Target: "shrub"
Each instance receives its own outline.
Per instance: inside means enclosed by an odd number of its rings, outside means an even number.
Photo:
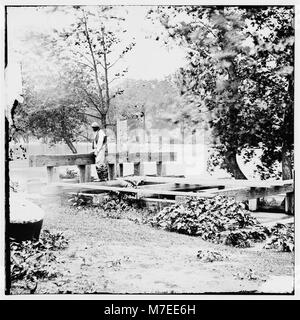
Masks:
[[[245,205],[237,202],[230,198],[217,196],[211,199],[199,198],[195,198],[191,197],[184,201],[165,208],[152,218],[149,222],[154,226],[160,227],[170,231],[176,231],[181,233],[199,236],[205,240],[209,240],[215,242],[221,242],[221,232],[232,231],[253,226],[258,224],[257,220],[248,213],[245,209]]]
[[[275,248],[281,251],[293,251],[294,238],[293,229],[282,225],[269,229],[261,225],[245,208],[245,204],[236,202],[233,198],[229,198],[221,196],[217,196],[209,199],[191,197],[181,202],[165,208],[147,221],[152,225],[167,230],[200,237],[211,242],[224,244],[242,248],[249,247],[255,242],[259,242],[269,239],[266,248]]]
[[[24,280],[29,288],[33,291],[35,291],[39,279],[48,279],[55,278],[58,274],[55,265],[57,258],[54,251],[65,249],[68,245],[68,240],[60,233],[51,233],[47,230],[43,230],[40,237],[39,241],[35,242],[31,241],[16,242],[12,241],[10,243],[11,275],[11,281],[14,282],[20,280]]]
[[[72,197],[67,201],[74,207],[78,207],[76,208],[80,209],[84,206],[88,206],[92,205],[92,198],[89,198],[85,196],[80,194],[81,193],[76,193],[78,194],[72,195]]]
[[[290,252],[294,251],[294,225],[286,225],[277,223],[272,229],[271,227],[271,236],[268,240],[265,246],[266,249],[274,249],[285,252]]]
[[[78,177],[78,173],[75,170],[71,169],[66,169],[66,173],[64,174],[59,174],[59,178],[64,179],[71,179],[76,178]]]

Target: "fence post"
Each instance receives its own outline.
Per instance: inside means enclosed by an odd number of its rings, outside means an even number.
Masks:
[[[196,132],[194,129],[192,132],[192,156],[195,157],[196,155]]]
[[[150,162],[152,160],[151,149],[151,136],[152,135],[148,134],[148,153],[147,160]]]
[[[162,136],[159,136],[159,155],[157,163],[157,175],[160,176],[162,175]]]
[[[52,166],[47,166],[47,173],[48,179],[48,183],[52,183],[54,178],[54,167]]]
[[[287,193],[285,199],[285,212],[288,214],[294,215],[295,196],[294,190],[293,192]],[[292,176],[293,182],[293,186],[295,189],[295,173],[293,169]]]
[[[108,174],[109,180],[114,180],[116,177],[116,168],[117,164],[115,163],[109,163],[108,166]]]
[[[285,199],[285,211],[288,215],[289,214],[293,215],[294,213],[294,193],[287,193]]]
[[[86,177],[86,165],[78,165],[79,173],[80,183],[83,183],[87,181],[85,181]]]
[[[119,176],[122,177],[123,177],[123,163],[119,163]]]
[[[137,146],[136,157],[136,161],[134,161],[134,174],[135,176],[139,176],[140,174],[140,141],[139,136],[136,136],[136,141],[138,148]]]
[[[121,176],[121,171],[120,173],[121,167],[119,162],[120,158],[120,154],[121,152],[122,161],[124,161],[124,152],[123,154],[124,149],[122,147],[122,151],[120,147],[126,145],[125,157],[127,156],[126,152],[128,149],[128,135],[127,120],[122,120],[118,119],[117,122],[117,135],[116,148],[117,146],[116,155],[116,174],[117,176]]]
[[[170,138],[170,161],[175,161],[175,157],[174,146],[174,138]]]
[[[86,165],[85,168],[85,182],[90,182],[91,180],[91,165]]]

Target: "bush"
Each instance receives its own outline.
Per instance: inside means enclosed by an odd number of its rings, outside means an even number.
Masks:
[[[270,232],[271,236],[268,240],[265,246],[266,249],[274,249],[285,252],[290,252],[294,251],[294,225],[286,225],[277,223],[273,228],[272,227]]]
[[[180,203],[165,208],[151,219],[150,222],[153,226],[161,227],[169,231],[175,231],[186,234],[197,236],[199,236],[205,240],[209,240],[215,242],[220,242],[221,232],[231,231],[252,226],[258,224],[257,220],[246,211],[244,204],[235,202],[234,199],[218,196],[211,199],[190,198]]]
[[[88,197],[79,193],[76,193],[78,194],[73,195],[68,201],[72,206],[77,208],[80,209],[84,206],[88,206],[92,205],[92,198],[88,198]]]
[[[97,198],[96,194],[94,199],[85,195],[77,194],[72,196],[68,201],[71,206],[78,209],[91,209],[99,214],[99,210],[106,215],[103,216],[111,218],[119,219],[127,213],[141,209],[142,205],[140,201],[135,198],[135,195],[121,193],[112,191],[106,194],[100,194]]]
[[[16,193],[18,192],[20,187],[19,182],[14,181],[10,181],[10,189],[11,191]]]
[[[223,255],[220,253],[215,251],[205,250],[199,250],[197,254],[197,258],[201,260],[203,262],[207,262],[222,261],[226,259],[228,259],[228,257]]]
[[[244,203],[237,203],[234,199],[221,196],[217,196],[209,199],[191,197],[180,203],[165,208],[147,221],[152,225],[167,230],[195,236],[199,236],[203,239],[216,243],[220,243],[243,248],[252,246],[253,243],[263,241],[267,239],[271,236],[268,247],[276,248],[282,251],[292,251],[294,240],[293,234],[290,229],[282,226],[270,230],[259,223],[245,208]]]
[[[64,179],[73,179],[78,177],[78,173],[75,170],[71,169],[66,169],[66,173],[64,174],[59,174],[59,178]]]
[[[54,251],[65,249],[68,245],[68,240],[60,233],[50,233],[47,229],[42,231],[39,241],[35,242],[31,241],[16,242],[12,241],[10,243],[11,275],[11,281],[15,282],[19,280],[24,280],[29,288],[34,291],[35,291],[39,279],[48,279],[55,278],[58,274],[55,265],[57,258]]]
[[[121,218],[121,215],[129,211],[133,210],[140,209],[141,206],[139,201],[136,199],[134,195],[127,194],[116,192],[111,192],[104,197],[103,197],[102,201],[99,202],[98,207],[102,209],[106,212],[107,217],[114,218],[118,219]]]
[[[236,230],[228,232],[223,234],[223,242],[224,244],[242,248],[252,247],[251,246],[253,242],[258,242],[266,240],[267,236],[263,227],[259,226],[255,226],[248,230]]]
[[[98,177],[99,180],[102,181],[107,181],[108,179],[108,165],[104,164],[102,165],[97,165],[96,168],[97,173]]]

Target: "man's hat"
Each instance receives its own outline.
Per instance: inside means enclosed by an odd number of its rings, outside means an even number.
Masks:
[[[97,122],[93,122],[91,125],[91,127],[96,128],[100,128],[100,126]]]

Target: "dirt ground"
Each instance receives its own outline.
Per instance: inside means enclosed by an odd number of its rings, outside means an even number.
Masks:
[[[57,267],[60,274],[56,279],[40,281],[35,294],[42,294],[92,293],[137,294],[142,293],[153,294],[214,293],[292,293],[293,287],[294,254],[261,249],[261,246],[245,249],[241,249],[209,243],[198,238],[160,230],[151,227],[126,218],[116,219],[106,217],[90,210],[70,210],[56,199],[42,198],[37,198],[33,200],[46,211],[43,228],[53,232],[62,232],[69,240],[69,247],[58,252],[59,256]],[[224,261],[206,262],[196,258],[199,250],[217,251],[224,257]],[[11,294],[28,294],[28,290],[24,289],[21,282],[13,284]]]

